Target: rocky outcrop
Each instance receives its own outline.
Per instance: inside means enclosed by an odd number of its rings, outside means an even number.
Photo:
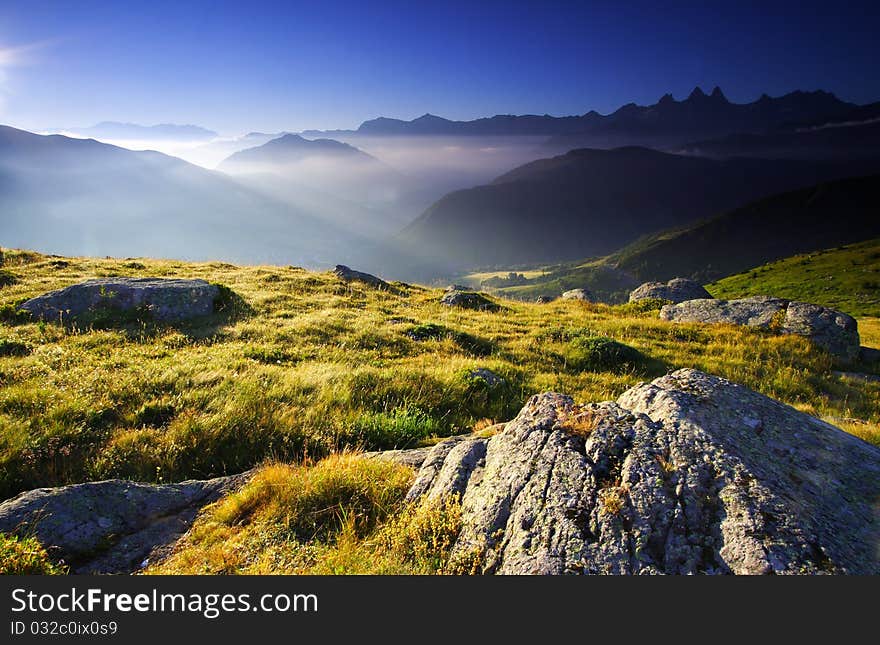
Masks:
[[[246,481],[250,473],[202,481],[188,481],[177,484],[151,485],[120,480],[111,480],[27,491],[0,504],[0,532],[34,536],[47,548],[52,556],[64,559],[75,573],[127,573],[143,568],[145,561],[154,562],[168,554],[179,537],[188,530],[200,509]]]
[[[588,289],[582,288],[578,288],[563,292],[561,296],[562,299],[583,301],[590,302],[594,301],[594,296]]]
[[[202,280],[151,278],[101,278],[93,279],[36,297],[23,303],[21,309],[30,312],[33,317],[47,321],[76,320],[99,311],[139,312],[155,320],[173,322],[213,314],[215,301],[219,294],[219,287]]]
[[[715,300],[707,299],[693,300],[664,306],[659,313],[661,319],[677,322],[726,323],[770,330],[784,334],[803,335],[832,354],[849,361],[858,360],[860,352],[860,340],[855,319],[844,313],[817,305],[777,298],[759,296],[734,300]]]
[[[440,303],[446,306],[485,311],[496,311],[500,309],[498,305],[480,293],[466,291],[453,290],[445,292],[440,301]]]
[[[713,298],[700,284],[692,280],[681,278],[675,278],[666,283],[658,282],[647,282],[638,287],[630,293],[629,302],[634,302],[645,299],[659,299],[666,300],[676,303],[698,299],[709,299]]]
[[[578,406],[569,397],[551,393],[534,396],[505,430],[490,438],[471,437],[439,443],[427,455],[407,498],[416,503],[433,504],[449,496],[461,499],[462,527],[452,551],[452,561],[467,570],[503,574],[553,574],[570,573],[653,574],[880,573],[880,509],[880,450],[832,426],[726,380],[693,370],[681,370],[625,392],[618,401]]]
[[[354,270],[344,265],[336,265],[333,272],[337,277],[346,282],[356,281],[364,283],[377,288],[386,289],[391,289],[390,285],[383,280],[371,274]]]

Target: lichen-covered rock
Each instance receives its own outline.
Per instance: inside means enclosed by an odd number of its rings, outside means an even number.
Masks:
[[[630,293],[629,302],[634,302],[645,299],[657,299],[666,300],[676,303],[698,299],[711,299],[712,297],[700,284],[692,280],[681,278],[675,278],[666,283],[658,282],[648,282],[641,285]]]
[[[179,537],[189,528],[200,509],[246,481],[250,473],[235,476],[165,485],[152,485],[120,480],[111,480],[27,491],[0,504],[0,532],[35,536],[52,555],[64,559],[76,573],[127,573],[139,569],[145,560],[154,561],[167,553]]]
[[[156,320],[173,322],[211,314],[214,310],[214,303],[219,294],[219,286],[198,279],[132,278],[100,278],[86,281],[30,299],[21,305],[21,309],[30,312],[33,317],[48,321],[76,320],[83,316],[102,310],[121,311],[140,311]]]
[[[664,306],[659,313],[661,319],[677,322],[726,323],[772,330],[779,333],[801,335],[833,354],[849,361],[857,360],[860,352],[860,340],[856,321],[851,316],[832,309],[816,305],[777,298],[760,296],[733,300],[698,299]]]
[[[578,288],[562,292],[561,298],[569,300],[576,300],[590,302],[594,300],[593,294],[588,289],[582,288]]]
[[[386,289],[390,289],[390,285],[383,280],[371,274],[354,270],[344,265],[336,265],[333,272],[337,277],[346,282],[357,281],[379,288]]]
[[[880,524],[876,502],[880,493],[880,450],[814,418],[723,379],[692,370],[682,370],[627,391],[617,401],[577,406],[569,397],[551,393],[534,396],[514,420],[493,438],[440,443],[427,455],[408,498],[429,505],[447,496],[461,498],[462,527],[453,549],[451,562],[486,573],[512,574],[609,573],[615,574],[762,573],[880,573]]]
[[[468,378],[482,380],[489,387],[495,387],[504,384],[504,379],[488,368],[478,368],[468,372]]]
[[[468,309],[488,311],[496,311],[501,307],[480,293],[465,291],[453,290],[445,292],[440,301],[440,303],[446,306],[457,307]]]

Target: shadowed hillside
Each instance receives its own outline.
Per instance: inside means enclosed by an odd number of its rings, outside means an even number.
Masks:
[[[684,224],[731,209],[767,195],[849,175],[866,167],[880,166],[880,162],[863,164],[735,159],[722,161],[668,154],[642,148],[623,148],[609,151],[576,150],[561,156],[532,162],[499,177],[489,185],[451,193],[433,205],[398,237],[403,245],[426,250],[426,255],[465,267],[513,266],[538,262],[552,262],[608,254],[646,234]]]

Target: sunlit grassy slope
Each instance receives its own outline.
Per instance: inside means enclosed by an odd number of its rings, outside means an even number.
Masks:
[[[150,571],[164,573],[398,573],[468,572],[468,562],[449,562],[449,548],[458,530],[458,507],[454,499],[431,509],[409,509],[402,499],[415,473],[407,467],[359,457],[356,450],[410,446],[442,435],[469,431],[478,421],[511,419],[529,395],[549,389],[569,393],[581,402],[613,398],[635,383],[687,365],[718,374],[820,416],[880,446],[880,384],[837,378],[832,359],[803,340],[724,326],[675,325],[658,320],[656,304],[610,306],[561,301],[544,306],[505,300],[497,313],[450,309],[439,304],[440,291],[400,284],[392,293],[293,267],[243,267],[217,263],[48,257],[26,252],[5,252],[0,303],[0,498],[31,487],[113,477],[168,481],[238,472],[262,464],[256,477],[240,491],[207,508],[174,556]],[[23,299],[94,276],[192,276],[228,286],[234,294],[214,316],[180,326],[157,326],[144,322],[105,319],[100,328],[29,322],[13,312]],[[469,372],[483,366],[504,377],[506,384],[492,387]],[[864,319],[865,343],[880,345],[878,320]],[[33,567],[12,542],[0,551],[24,568]]]
[[[856,244],[795,256],[761,266],[746,272],[725,278],[706,287],[716,298],[730,298],[751,295],[771,295],[825,305],[856,316],[880,317],[880,238]]]
[[[658,319],[656,310],[564,301],[540,306],[507,300],[497,313],[450,309],[439,304],[441,291],[402,285],[395,292],[379,291],[357,283],[345,284],[329,273],[315,273],[292,267],[243,267],[220,263],[46,257],[31,253],[7,252],[0,304],[0,498],[33,487],[112,477],[167,481],[239,472],[269,459],[291,462],[348,448],[380,449],[412,445],[434,436],[468,431],[479,419],[511,419],[529,395],[549,389],[568,393],[580,401],[609,400],[637,382],[685,366],[719,374],[819,416],[859,420],[850,429],[870,440],[880,442],[880,385],[835,378],[832,359],[803,340],[730,327],[669,324]],[[90,277],[115,275],[198,277],[228,286],[236,295],[224,310],[204,320],[174,327],[131,322],[94,329],[22,321],[13,313],[16,302]],[[594,337],[608,337],[639,351],[597,361]],[[496,371],[507,383],[493,387],[468,373],[479,366]]]

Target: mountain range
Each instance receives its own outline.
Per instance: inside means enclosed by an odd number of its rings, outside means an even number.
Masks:
[[[125,123],[110,121],[105,121],[92,126],[73,128],[68,128],[66,132],[89,138],[115,140],[152,141],[168,141],[189,142],[206,141],[219,137],[218,133],[196,125],[162,124],[147,126],[131,123]]]
[[[79,130],[78,135],[133,141],[220,168],[214,172],[159,152],[138,152],[88,139],[36,135],[4,126],[0,132],[0,206],[2,210],[4,243],[67,253],[170,255],[193,259],[220,257],[249,262],[279,262],[318,266],[347,262],[405,279],[425,280],[475,267],[502,267],[601,258],[656,232],[684,227],[766,197],[828,181],[880,172],[880,104],[853,105],[825,91],[797,92],[744,104],[730,103],[718,87],[707,95],[697,87],[684,101],[666,95],[650,107],[628,104],[606,116],[593,112],[570,117],[500,115],[472,121],[452,121],[429,114],[411,121],[383,118],[366,121],[356,131],[335,131],[336,140],[316,133],[253,133],[235,138],[221,138],[206,128],[168,124],[152,126],[107,122]],[[162,148],[171,137],[181,146]]]
[[[499,115],[467,121],[454,121],[430,114],[408,121],[383,117],[365,121],[356,131],[330,131],[333,136],[351,135],[366,136],[522,136],[527,135],[553,137],[548,143],[550,147],[571,149],[604,142],[603,147],[613,146],[682,143],[690,140],[715,137],[738,132],[767,132],[789,124],[833,119],[850,112],[859,106],[838,99],[834,94],[823,91],[808,92],[796,91],[777,97],[762,96],[754,102],[742,104],[731,103],[717,86],[707,95],[697,86],[686,99],[678,101],[667,93],[654,105],[642,106],[630,103],[605,116],[593,110],[579,116],[521,115]],[[322,134],[317,131],[308,131],[309,136]]]

